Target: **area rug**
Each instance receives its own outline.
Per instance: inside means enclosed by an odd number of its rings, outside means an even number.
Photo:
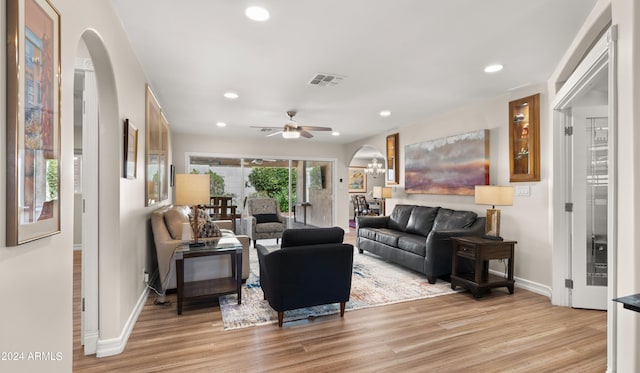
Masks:
[[[450,294],[457,291],[451,289],[450,283],[439,280],[434,284],[429,284],[425,275],[415,272],[385,261],[375,255],[367,253],[361,254],[356,251],[354,253],[354,266],[350,299],[346,306],[346,311],[354,310]],[[263,298],[263,294],[259,282],[259,266],[255,249],[251,248],[250,257],[251,275],[243,285],[242,294],[242,303],[238,306],[236,294],[221,296],[219,302],[225,330],[237,329],[253,326],[277,323],[277,314]],[[339,303],[288,311],[284,312],[284,322],[299,320],[339,313]]]

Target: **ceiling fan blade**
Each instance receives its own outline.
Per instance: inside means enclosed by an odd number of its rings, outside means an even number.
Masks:
[[[283,128],[279,126],[278,127],[272,126],[250,126],[250,128],[255,128],[260,129],[263,131],[271,131],[280,130]]]
[[[280,130],[273,132],[270,133],[266,136],[269,137],[274,136],[282,133],[283,131],[281,128]]]
[[[300,129],[306,131],[332,131],[332,129],[331,127],[313,126],[299,126]]]
[[[308,131],[302,129],[302,130],[299,131],[301,136],[302,136],[306,138],[312,138],[313,136],[310,132],[306,132]]]

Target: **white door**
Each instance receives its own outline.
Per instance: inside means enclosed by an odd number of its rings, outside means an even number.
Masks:
[[[572,134],[568,143],[571,148],[570,182],[571,186],[569,190],[573,210],[571,214],[571,267],[573,286],[571,301],[573,308],[607,309],[607,244],[608,176],[609,160],[608,143],[608,106],[573,106],[572,111]]]
[[[94,71],[85,71],[84,78],[83,107],[83,122],[82,137],[83,153],[82,176],[83,183],[82,194],[83,201],[82,236],[82,304],[81,341],[84,346],[84,355],[95,354],[97,350],[97,344],[99,337],[98,304],[98,101],[95,75]]]

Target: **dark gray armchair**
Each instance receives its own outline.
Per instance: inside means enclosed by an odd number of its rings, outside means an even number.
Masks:
[[[332,303],[340,303],[340,314],[343,318],[346,303],[350,296],[353,261],[353,245],[343,243],[344,231],[338,227],[331,228],[289,229],[283,232],[281,249],[271,252],[262,245],[258,244],[257,248],[260,270],[260,282],[265,298],[273,309],[278,312],[278,325],[282,327],[284,315],[284,311],[313,306]]]

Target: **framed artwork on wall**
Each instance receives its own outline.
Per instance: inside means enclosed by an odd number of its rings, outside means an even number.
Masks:
[[[147,83],[146,88],[146,147],[145,168],[146,190],[145,188],[146,205],[150,206],[168,199],[169,179],[168,175],[169,171],[169,165],[168,161],[169,153],[169,128],[168,123],[155,96]]]
[[[60,14],[50,2],[45,0],[6,0],[7,37],[7,151],[6,246],[14,246],[55,234],[60,232],[60,197],[59,193],[60,177],[59,167],[60,159],[60,97],[61,93]]]
[[[464,195],[474,195],[476,185],[489,185],[489,130],[484,130],[467,133],[405,146],[405,189],[407,193]]]
[[[399,134],[395,133],[387,136],[386,141],[386,160],[387,158],[386,183],[388,185],[394,185],[399,184]]]
[[[510,180],[512,182],[521,182],[540,181],[540,146],[539,123],[539,94],[509,102],[509,118]]]
[[[137,165],[138,143],[138,130],[127,117],[124,122],[124,166],[123,164],[124,172],[124,177],[128,179],[135,179],[137,176]]]
[[[348,172],[348,193],[362,193],[366,192],[366,175],[364,171],[364,167],[349,167]]]

